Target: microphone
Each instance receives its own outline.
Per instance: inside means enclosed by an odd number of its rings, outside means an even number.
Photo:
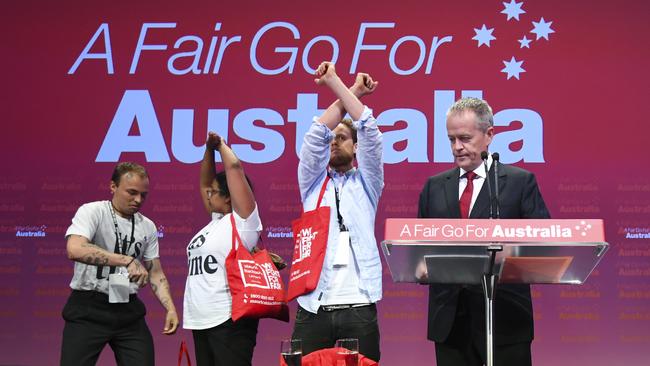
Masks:
[[[481,158],[483,161],[484,166],[486,174],[486,181],[488,190],[490,206],[489,205],[490,211],[489,219],[493,219],[494,217],[493,204],[493,199],[491,186],[489,177],[488,172],[489,172],[487,162],[488,158],[488,154],[487,151],[482,151],[481,154]]]
[[[499,193],[498,172],[499,153],[496,152],[492,154],[492,155],[494,167],[494,174],[495,188],[496,210],[496,219],[500,218],[500,212]]]

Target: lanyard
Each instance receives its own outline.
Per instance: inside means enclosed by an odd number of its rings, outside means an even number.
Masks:
[[[119,238],[120,238],[118,225],[115,212],[114,211],[113,206],[111,201],[109,201],[108,204],[114,225],[115,237],[115,248],[118,249],[120,254],[126,255],[131,246],[135,242],[134,233],[135,224],[134,215],[131,216],[131,234],[129,242],[127,248],[127,243],[125,240],[120,248],[120,242]]]
[[[330,173],[332,172],[328,171],[328,175],[331,179],[333,184],[334,184],[337,215],[338,222],[340,231],[348,231],[347,227],[343,224],[343,220],[342,216],[340,212],[340,196],[341,192],[339,190],[337,186],[337,182],[331,177]],[[344,177],[344,180],[343,185],[347,179],[348,178]],[[341,189],[344,186],[342,185]]]

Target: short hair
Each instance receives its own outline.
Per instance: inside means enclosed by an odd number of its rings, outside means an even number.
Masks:
[[[130,173],[134,173],[138,175],[143,178],[149,178],[148,174],[145,168],[141,165],[136,163],[130,162],[123,162],[118,164],[117,164],[113,172],[111,180],[116,184],[114,185],[119,185],[121,178],[124,174]]]
[[[218,183],[220,192],[222,197],[230,197],[230,194],[227,182],[227,179],[225,171],[221,171],[217,173],[216,172],[215,178],[214,180]],[[246,179],[251,189],[252,192],[253,190],[253,186],[251,181],[248,176],[244,173]]]
[[[350,129],[353,141],[353,143],[357,143],[357,131],[354,126],[353,123],[353,121],[349,118],[345,118],[339,123],[344,125]]]
[[[448,118],[452,115],[468,111],[474,112],[477,117],[477,126],[481,131],[485,132],[494,125],[492,109],[486,101],[478,98],[470,97],[466,97],[458,100],[451,106],[447,112],[446,117]]]

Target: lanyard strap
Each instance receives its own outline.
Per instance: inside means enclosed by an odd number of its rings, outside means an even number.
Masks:
[[[336,182],[332,181],[334,182],[335,196],[336,205],[337,213],[337,218],[339,226],[339,230],[342,231],[348,231],[347,227],[343,224],[343,220],[342,216],[340,212],[340,192],[336,184]],[[328,178],[330,173],[331,172],[328,172]]]
[[[127,243],[123,242],[121,248],[120,246],[119,233],[119,229],[115,212],[111,200],[108,203],[110,213],[113,221],[116,241],[115,244],[115,253],[126,255],[131,246],[135,242],[134,233],[135,224],[134,215],[131,216],[131,233],[130,240],[127,248]]]

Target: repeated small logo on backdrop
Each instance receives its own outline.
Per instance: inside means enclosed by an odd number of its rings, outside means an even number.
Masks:
[[[47,225],[28,225],[26,226],[15,226],[16,232],[16,237],[45,237],[46,233]]]

